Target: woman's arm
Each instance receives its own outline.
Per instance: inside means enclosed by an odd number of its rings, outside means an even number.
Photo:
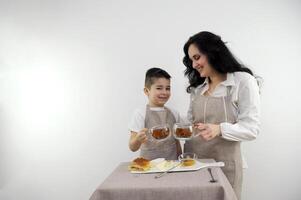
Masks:
[[[224,139],[232,141],[248,141],[256,139],[257,135],[259,134],[260,126],[260,120],[259,122],[260,114],[260,101],[259,88],[256,80],[253,76],[243,82],[239,87],[238,92],[238,99],[237,103],[238,109],[238,116],[237,123],[233,124],[225,122],[220,124],[221,135]]]

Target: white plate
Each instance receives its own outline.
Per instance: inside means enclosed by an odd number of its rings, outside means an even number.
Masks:
[[[165,160],[161,158],[158,159],[152,160],[151,163],[152,167],[149,170],[145,171],[131,171],[131,173],[138,174],[157,173],[168,171],[171,172],[176,172],[193,171],[200,170],[200,169],[208,167],[223,167],[225,163],[221,162],[206,163],[196,160],[196,163],[192,166],[184,166],[180,165],[170,170],[168,170],[174,166],[179,164],[179,161],[174,161],[174,163],[168,169],[162,170],[159,169],[155,166],[161,162],[164,162]]]

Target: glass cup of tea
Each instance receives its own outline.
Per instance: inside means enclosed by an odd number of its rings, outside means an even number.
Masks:
[[[190,123],[175,123],[173,129],[173,134],[176,139],[181,140],[185,140],[183,141],[190,140],[193,136],[193,125]]]
[[[150,135],[153,140],[162,141],[163,141],[169,138],[171,134],[171,132],[170,128],[168,124],[163,124],[165,125],[160,125],[152,127],[149,131]]]
[[[187,152],[188,153],[182,153],[181,156],[180,154],[178,158],[181,163],[182,166],[184,167],[188,167],[192,166],[196,163],[197,155],[195,153],[191,153]]]

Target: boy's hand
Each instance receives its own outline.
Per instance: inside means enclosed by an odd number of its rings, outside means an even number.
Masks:
[[[136,138],[136,140],[142,144],[143,143],[147,141],[147,135],[146,134],[148,130],[149,129],[145,128],[141,130],[137,133]]]

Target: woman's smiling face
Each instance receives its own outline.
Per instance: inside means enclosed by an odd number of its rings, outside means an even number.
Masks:
[[[201,53],[195,44],[191,44],[188,49],[188,55],[189,57],[192,62],[192,67],[198,71],[201,77],[208,77],[212,74],[214,70],[213,69],[210,65],[205,54]]]

